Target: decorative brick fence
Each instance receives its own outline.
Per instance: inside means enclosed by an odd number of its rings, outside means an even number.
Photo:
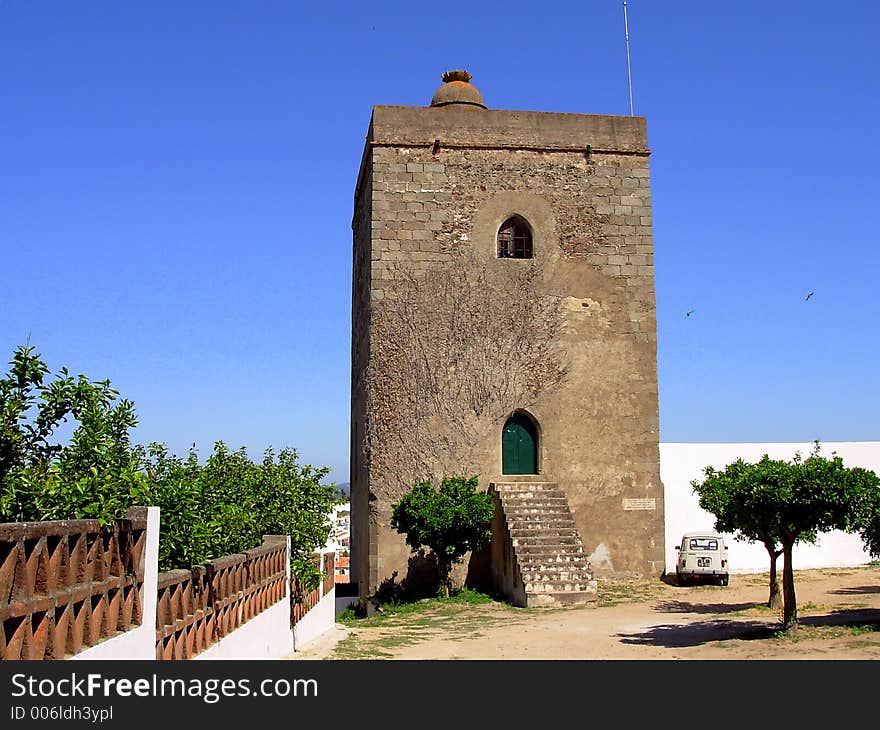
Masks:
[[[316,588],[309,592],[305,591],[296,578],[292,578],[291,603],[291,625],[295,626],[307,613],[319,603],[323,596],[328,595],[335,585],[335,554],[331,552],[320,553],[319,569],[326,572],[326,578]]]
[[[143,618],[144,557],[147,521],[147,508],[134,508],[110,530],[102,530],[97,520],[48,521],[0,524],[0,659],[60,659],[72,655],[140,624]]]
[[[317,589],[300,602],[301,592],[291,590],[288,536],[264,536],[262,545],[243,553],[224,556],[188,570],[176,570],[158,575],[159,510],[155,507],[138,507],[110,529],[102,529],[96,520],[55,521],[0,524],[0,659],[260,659],[283,658],[333,626],[334,572],[332,552],[320,554],[321,566],[328,576]]]
[[[241,554],[228,555],[189,570],[176,570],[161,574],[158,579],[156,659],[190,659],[227,635],[232,631],[285,597],[287,573],[287,543],[285,537],[266,536],[262,546]]]

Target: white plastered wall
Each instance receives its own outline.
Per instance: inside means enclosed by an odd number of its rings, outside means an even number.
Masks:
[[[660,443],[660,463],[665,499],[665,564],[667,573],[675,572],[676,548],[683,533],[695,530],[713,530],[714,518],[700,507],[690,481],[702,479],[705,466],[721,469],[738,458],[753,462],[768,454],[770,458],[790,460],[798,451],[804,456],[810,455],[813,443]],[[848,567],[866,564],[872,559],[857,535],[835,531],[821,535],[815,545],[797,544],[793,553],[794,568]],[[862,467],[880,473],[880,442],[830,442],[821,444],[821,455],[828,457],[834,452],[841,457],[846,467]],[[728,535],[728,550],[731,572],[766,572],[769,567],[769,558],[764,546],[734,540]]]

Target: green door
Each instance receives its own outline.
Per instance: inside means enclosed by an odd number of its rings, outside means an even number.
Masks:
[[[538,441],[536,427],[529,417],[521,413],[515,413],[505,424],[502,434],[502,474],[537,474],[537,449]]]

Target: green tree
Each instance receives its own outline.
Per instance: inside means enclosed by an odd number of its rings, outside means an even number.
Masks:
[[[329,515],[336,500],[336,486],[320,483],[330,470],[299,464],[296,450],[286,449],[277,454],[269,448],[260,463],[252,462],[243,447],[233,452],[220,440],[203,466],[193,448],[185,459],[169,454],[162,444],[152,444],[146,455],[146,471],[150,480],[149,501],[160,507],[160,570],[193,566],[207,560],[259,546],[265,534],[291,535],[291,564],[300,580],[310,586],[320,578],[311,559],[312,552],[326,543],[331,528]]]
[[[857,507],[857,515],[854,522],[854,529],[859,532],[867,549],[873,557],[880,556],[880,484],[872,490],[865,490],[861,501]]]
[[[330,469],[298,464],[296,450],[266,451],[260,464],[252,461],[243,448],[233,452],[220,440],[203,466],[194,447],[184,459],[169,453],[164,445],[155,443],[146,448],[131,443],[130,432],[137,424],[133,402],[118,397],[109,380],[91,381],[83,375],[73,378],[64,368],[53,379],[41,358],[29,346],[16,348],[8,373],[0,379],[0,521],[96,518],[106,527],[135,505],[160,506],[160,569],[187,568],[213,558],[257,547],[265,534],[291,535],[291,564],[302,584],[312,588],[321,578],[311,559],[312,552],[325,544],[330,531],[329,514],[338,497],[335,486],[320,483]],[[76,425],[66,443],[59,436],[59,428],[71,419]]]
[[[737,539],[763,544],[768,553],[770,562],[768,607],[778,609],[782,604],[782,595],[778,577],[777,562],[783,551],[778,541],[779,527],[772,519],[775,495],[762,480],[763,472],[761,464],[751,464],[739,459],[719,471],[711,467],[704,468],[704,478],[702,482],[692,481],[691,485],[699,497],[699,506],[716,517],[715,528],[720,532],[733,533]]]
[[[31,346],[19,346],[14,353],[9,372],[0,381],[0,520],[11,521],[86,518],[96,518],[106,525],[118,518],[143,494],[146,481],[139,469],[140,464],[137,449],[130,443],[129,432],[137,423],[132,402],[124,399],[117,401],[118,392],[111,387],[110,380],[90,381],[84,374],[74,378],[63,368],[55,378],[47,378],[50,370]],[[77,424],[67,444],[63,443],[56,432],[71,419]]]
[[[491,523],[494,507],[491,495],[477,491],[478,478],[474,476],[466,479],[461,477],[443,478],[438,490],[429,482],[419,482],[392,507],[391,526],[400,533],[406,534],[406,541],[414,553],[424,546],[430,548],[437,561],[441,586],[445,596],[450,596],[452,566],[461,560],[467,552],[478,549],[488,543],[491,538]]]
[[[846,468],[840,456],[834,455],[829,459],[819,455],[820,447],[817,441],[814,448],[806,460],[798,453],[791,461],[773,460],[766,454],[755,464],[734,463],[721,472],[710,472],[702,483],[694,483],[694,488],[700,495],[707,494],[707,510],[720,505],[720,514],[714,512],[728,530],[737,530],[746,536],[750,534],[780,543],[784,559],[782,587],[783,597],[783,630],[789,631],[797,628],[798,620],[792,557],[793,546],[799,542],[815,542],[817,534],[836,529],[848,531],[864,530],[868,503],[876,503],[876,493],[880,485],[877,474],[861,468]],[[727,507],[723,499],[717,500],[710,495],[724,492],[743,502],[735,510]]]

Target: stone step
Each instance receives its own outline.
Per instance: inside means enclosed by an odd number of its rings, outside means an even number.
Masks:
[[[566,606],[595,604],[597,601],[597,591],[592,589],[582,591],[550,593],[535,593],[527,594],[526,599],[526,607]]]
[[[511,536],[515,538],[544,537],[551,537],[566,538],[579,537],[576,528],[542,528],[540,529],[532,527],[509,527]]]
[[[583,544],[578,537],[568,537],[560,538],[549,535],[544,537],[533,536],[529,538],[512,538],[513,545],[518,548],[523,547],[531,547],[547,549],[555,549],[557,545],[565,550],[570,550],[578,547],[583,548]]]
[[[540,559],[526,558],[520,562],[520,567],[524,570],[589,570],[590,566],[589,561],[582,555],[574,560],[560,560],[555,556]]]
[[[509,528],[526,529],[544,529],[543,525],[552,525],[564,529],[570,529],[575,527],[574,522],[571,516],[559,515],[532,515],[530,516],[524,516],[508,518],[507,523]]]
[[[582,558],[588,559],[583,547],[582,543],[569,543],[561,544],[557,541],[544,541],[546,542],[529,543],[516,545],[516,552],[519,557],[525,560],[534,558],[538,559],[542,558],[546,559],[563,557],[575,559]]]
[[[528,530],[520,528],[514,530],[509,530],[512,538],[520,541],[520,543],[527,543],[544,544],[549,540],[561,540],[563,544],[582,544],[576,531],[576,528],[572,529],[565,528],[561,531],[569,533],[567,534],[558,534],[560,531],[546,529],[538,530]]]
[[[596,581],[592,579],[592,570],[574,521],[567,498],[557,483],[519,482],[495,484],[499,497],[526,595],[526,606],[575,604],[595,602],[597,596]]]
[[[506,509],[514,510],[521,509],[569,509],[567,502],[564,497],[554,498],[556,497],[544,497],[538,498],[526,497],[528,498],[514,500],[508,499],[504,501]]]
[[[557,580],[576,581],[591,580],[590,569],[584,563],[574,563],[569,565],[551,564],[521,564],[520,569],[524,580],[528,581],[545,580]]]
[[[540,537],[572,537],[576,535],[576,528],[573,526],[553,525],[536,523],[534,527],[510,526],[509,530],[512,536],[527,538],[531,536]]]
[[[557,515],[533,515],[530,517],[516,517],[507,521],[508,528],[519,528],[527,530],[534,530],[558,527],[558,528],[569,529],[574,528],[574,520],[569,517],[565,517]]]
[[[536,549],[525,546],[520,546],[520,550],[517,551],[517,555],[520,559],[520,563],[545,563],[549,564],[558,563],[562,565],[566,565],[572,563],[588,563],[590,562],[583,550],[561,550],[558,548],[544,548]]]
[[[519,503],[527,500],[544,501],[557,501],[561,499],[565,499],[565,494],[560,490],[521,490],[523,491],[500,493],[501,497],[505,502],[512,503]]]
[[[495,488],[501,491],[513,491],[525,489],[559,489],[561,485],[557,482],[545,481],[520,480],[511,482],[495,483]]]
[[[540,581],[525,581],[525,589],[527,594],[534,593],[557,593],[581,591],[589,591],[591,581],[587,580],[582,581],[542,580]]]
[[[516,504],[529,501],[540,502],[551,502],[555,503],[565,499],[565,493],[558,489],[525,489],[518,492],[505,492],[502,496],[505,502]]]
[[[573,517],[569,514],[557,514],[535,513],[536,514],[513,515],[508,517],[507,524],[517,523],[523,526],[528,526],[537,523],[549,523],[565,521],[573,523]]]
[[[535,516],[547,515],[548,516],[562,516],[571,517],[571,511],[566,507],[531,507],[523,507],[506,509],[505,514],[510,518],[523,517],[527,518]]]

